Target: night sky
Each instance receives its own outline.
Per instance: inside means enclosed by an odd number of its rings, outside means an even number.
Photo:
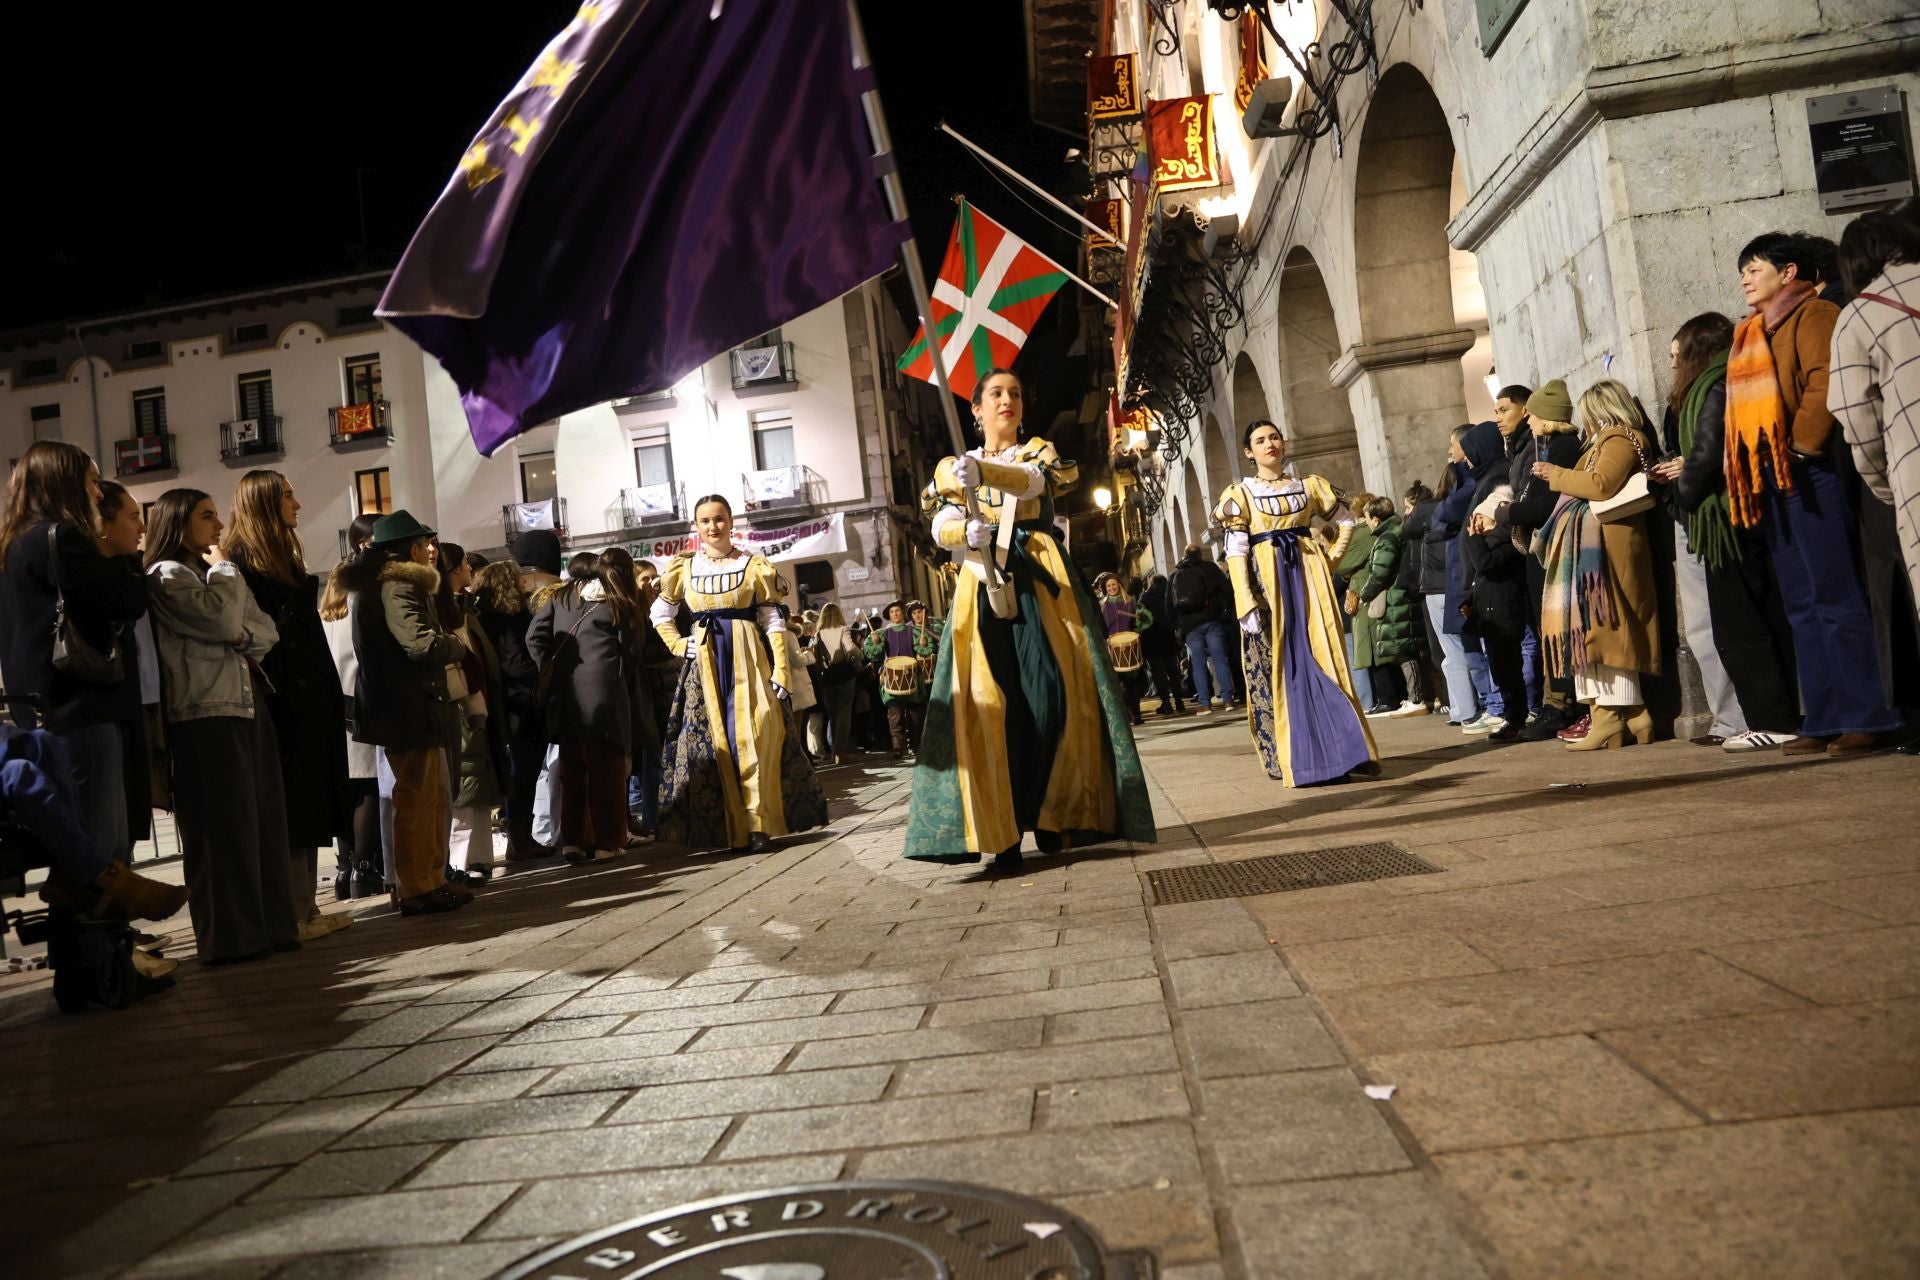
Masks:
[[[9,130],[14,224],[0,304],[0,329],[392,265],[476,129],[577,7],[577,0],[531,0],[497,8],[335,0],[323,6],[278,10],[251,4],[117,7],[85,15],[69,6],[17,6],[9,18],[14,103],[38,103],[29,128]],[[953,221],[950,197],[957,191],[1051,257],[1073,267],[1075,239],[1032,210],[934,126],[942,118],[1050,188],[1075,183],[1063,156],[1074,139],[1034,124],[1027,115],[1025,34],[1020,0],[979,0],[959,11],[889,0],[860,0],[929,278],[935,272]],[[1040,370],[1072,335],[1070,288],[1057,299],[1020,363]]]

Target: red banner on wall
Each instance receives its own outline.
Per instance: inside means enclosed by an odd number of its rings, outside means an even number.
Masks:
[[[1208,96],[1199,96],[1149,103],[1146,116],[1152,178],[1160,191],[1167,192],[1220,185],[1223,180]]]
[[[1257,15],[1250,7],[1241,17],[1238,31],[1239,65],[1234,97],[1237,110],[1244,115],[1258,84],[1269,76],[1265,52],[1264,31]]]
[[[1088,64],[1088,111],[1091,120],[1130,119],[1141,115],[1141,105],[1136,54],[1091,57]]]
[[[1117,245],[1123,246],[1126,241],[1126,207],[1124,201],[1117,199],[1096,199],[1088,202],[1086,209],[1086,219],[1102,229],[1113,239],[1107,240],[1090,233],[1087,238],[1089,247],[1096,250],[1115,250]]]

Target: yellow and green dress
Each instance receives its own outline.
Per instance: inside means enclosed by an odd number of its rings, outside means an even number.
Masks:
[[[983,455],[979,499],[985,520],[996,522],[1006,493],[1018,495],[1014,538],[1006,567],[1018,595],[1018,613],[1008,620],[994,616],[977,570],[965,568],[940,643],[913,786],[905,856],[929,861],[968,862],[1017,848],[1024,830],[1037,832],[1044,847],[1119,838],[1148,844],[1157,834],[1122,694],[1107,659],[1101,615],[1077,566],[1068,558],[1053,529],[1053,498],[1078,483],[1078,464],[1060,459],[1050,443],[1035,438],[997,455]],[[950,456],[941,462],[922,502],[938,542],[957,553],[965,548],[965,500]]]
[[[1214,514],[1227,532],[1227,564],[1235,595],[1235,614],[1241,623],[1250,730],[1267,773],[1291,787],[1334,781],[1378,759],[1367,722],[1353,692],[1346,655],[1341,603],[1333,588],[1333,556],[1310,532],[1315,516],[1353,523],[1338,492],[1321,476],[1267,481],[1252,476],[1225,488]],[[1249,632],[1244,619],[1257,610],[1259,630]]]
[[[658,820],[660,839],[693,847],[746,847],[753,833],[778,836],[826,825],[827,803],[806,757],[788,705],[777,697],[774,688],[791,689],[787,647],[777,634],[785,628],[778,607],[786,591],[773,566],[761,555],[741,552],[718,562],[695,550],[669,561],[651,615],[657,632],[675,653],[686,658],[666,729]],[[683,638],[675,618],[683,601],[693,615],[693,636]]]

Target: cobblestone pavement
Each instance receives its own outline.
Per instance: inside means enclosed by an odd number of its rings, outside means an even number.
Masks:
[[[42,974],[0,987],[0,1157],[7,1274],[243,1278],[485,1276],[550,1242],[697,1197],[832,1178],[954,1178],[1034,1194],[1082,1214],[1114,1245],[1157,1247],[1172,1280],[1254,1277],[1913,1276],[1920,1259],[1920,764],[1897,756],[1847,762],[1754,760],[1679,744],[1573,756],[1553,745],[1490,749],[1432,721],[1380,723],[1387,777],[1364,785],[1287,793],[1260,774],[1239,725],[1220,719],[1151,724],[1142,737],[1163,841],[1030,859],[1028,874],[999,880],[899,859],[909,776],[900,770],[830,772],[832,829],[757,857],[639,857],[582,869],[547,867],[496,881],[468,911],[414,921],[364,907],[359,925],[283,958],[227,970],[183,966],[177,989],[119,1014],[53,1015]],[[1142,871],[1377,840],[1395,840],[1444,873],[1232,900],[1151,907]]]

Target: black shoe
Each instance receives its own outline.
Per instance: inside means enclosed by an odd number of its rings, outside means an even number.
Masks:
[[[399,905],[402,916],[445,913],[455,911],[464,903],[443,887],[414,897],[402,899]]]
[[[750,835],[747,851],[753,853],[764,853],[770,846],[770,839],[763,833],[755,832]]]
[[[1155,711],[1155,716],[1167,717],[1171,717],[1176,714],[1172,707],[1163,702]]]
[[[1069,838],[1063,833],[1052,831],[1036,830],[1035,837],[1037,848],[1041,853],[1051,855],[1060,853],[1069,846]],[[1019,855],[1017,847],[1014,851],[1017,860]]]
[[[999,874],[1018,874],[1023,868],[1023,859],[1018,844],[1011,848],[995,855],[992,861],[992,871]]]
[[[1510,744],[1525,740],[1525,732],[1510,722],[1498,730],[1494,731],[1486,736],[1486,742],[1493,744]]]

